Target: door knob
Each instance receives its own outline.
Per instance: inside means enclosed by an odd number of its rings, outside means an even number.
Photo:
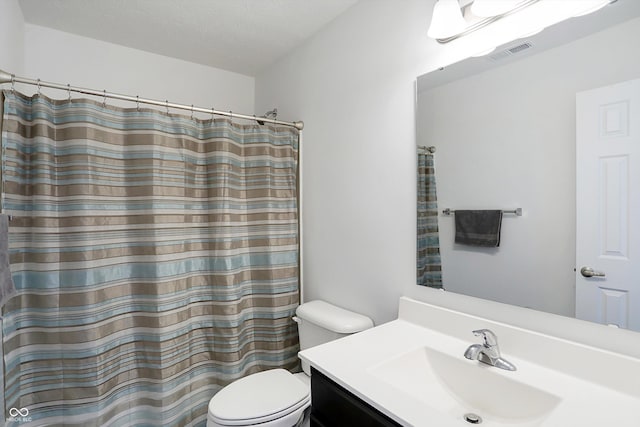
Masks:
[[[582,276],[587,278],[592,277],[605,277],[605,273],[603,272],[593,270],[593,268],[584,266],[586,267],[581,268],[580,272]]]

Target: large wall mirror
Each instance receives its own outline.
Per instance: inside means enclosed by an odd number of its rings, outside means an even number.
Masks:
[[[439,215],[438,220],[444,290],[572,317],[576,315],[576,298],[580,298],[580,266],[576,260],[576,222],[585,212],[594,210],[576,208],[576,188],[585,188],[575,174],[585,174],[584,163],[576,160],[576,123],[577,93],[640,79],[640,0],[619,0],[594,14],[558,24],[533,37],[514,41],[483,57],[470,59],[418,77],[417,142],[418,146],[436,146],[435,171]],[[523,216],[503,215],[500,247],[496,248],[475,248],[454,243],[454,217],[441,213],[446,209],[522,209]],[[626,244],[626,256],[634,264],[629,268],[640,291],[640,215],[638,197],[617,210],[598,210],[594,215],[618,215],[619,230],[624,231],[613,244]],[[640,330],[640,296],[615,292],[620,280],[609,276],[603,279],[594,277],[601,289],[610,288],[612,294],[598,301],[594,310],[625,312],[631,320],[610,321],[604,318],[598,321]],[[625,101],[631,110],[601,110],[612,122],[597,125],[621,130],[640,128],[637,105]],[[602,179],[619,180],[610,193],[626,188],[638,192],[637,175],[622,175],[618,167]],[[602,165],[586,170],[588,176],[603,176]],[[604,190],[592,187],[594,199]]]

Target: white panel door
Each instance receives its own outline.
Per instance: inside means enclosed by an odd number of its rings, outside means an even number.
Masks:
[[[582,319],[640,331],[640,79],[579,93],[576,98],[576,146],[577,192],[576,217],[577,221],[576,254],[576,317]]]

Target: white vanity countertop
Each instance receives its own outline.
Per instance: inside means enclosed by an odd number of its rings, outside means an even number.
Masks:
[[[557,427],[582,426],[640,427],[640,360],[581,346],[576,350],[585,355],[584,360],[567,361],[560,353],[572,355],[576,348],[562,351],[563,346],[576,346],[575,344],[535,334],[533,345],[540,346],[540,341],[549,340],[548,351],[558,352],[558,366],[547,366],[509,352],[509,341],[520,349],[523,345],[512,340],[501,341],[501,335],[528,334],[522,330],[507,331],[508,326],[486,322],[479,324],[478,319],[461,313],[459,323],[469,322],[469,330],[488,327],[497,334],[503,357],[516,365],[518,371],[510,372],[465,359],[463,355],[468,346],[479,341],[470,332],[468,341],[452,335],[403,318],[402,301],[400,318],[367,331],[300,352],[300,357],[324,374],[357,396],[404,426],[469,426],[462,418],[464,414],[452,413],[446,402],[421,395],[419,386],[398,387],[381,378],[376,368],[410,352],[427,347],[461,359],[462,363],[477,365],[477,369],[490,369],[492,373],[546,392],[558,397],[561,401],[550,414],[539,419],[514,422],[503,419],[485,419],[484,426]],[[442,325],[441,320],[432,307],[425,310],[426,319],[434,321],[434,325]],[[565,362],[571,363],[574,371],[570,374],[558,369]],[[419,302],[406,317],[411,320],[421,309]],[[576,365],[583,364],[584,376],[576,375]],[[595,360],[606,363],[606,366],[589,366]],[[599,370],[599,375],[590,375],[587,370]],[[586,353],[595,351],[603,354],[590,355]],[[447,309],[447,316],[456,315]],[[500,391],[487,390],[488,394]],[[608,369],[612,375],[605,375]]]

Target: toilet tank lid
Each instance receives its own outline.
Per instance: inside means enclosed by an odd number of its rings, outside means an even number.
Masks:
[[[347,310],[341,308],[320,300],[316,300],[300,305],[296,311],[296,315],[302,319],[334,332],[346,334],[359,332],[374,327],[373,322],[369,317]]]

